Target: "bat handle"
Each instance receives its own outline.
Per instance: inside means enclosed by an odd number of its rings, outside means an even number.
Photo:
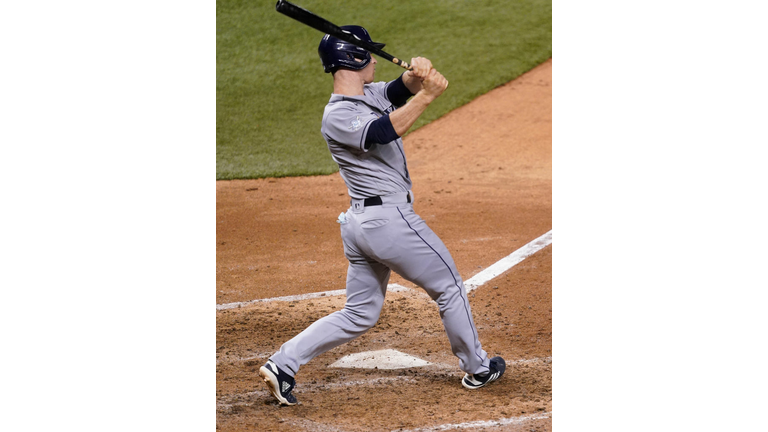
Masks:
[[[407,70],[412,70],[412,67],[406,62],[397,58],[393,58],[392,61],[394,63],[402,67]]]

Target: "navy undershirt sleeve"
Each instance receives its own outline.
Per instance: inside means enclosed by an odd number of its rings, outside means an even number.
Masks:
[[[400,77],[390,82],[387,86],[386,91],[387,97],[390,101],[395,107],[400,107],[404,105],[407,101],[414,94],[405,86],[403,79],[403,74]]]
[[[368,129],[365,141],[365,149],[370,148],[373,143],[382,144],[387,144],[399,138],[394,128],[388,114],[372,121]]]

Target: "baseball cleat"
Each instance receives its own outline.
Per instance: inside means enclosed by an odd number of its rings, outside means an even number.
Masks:
[[[259,375],[267,385],[270,391],[279,402],[284,405],[297,405],[297,399],[291,393],[295,385],[295,379],[281,370],[270,360],[266,364],[259,369]]]
[[[479,375],[466,374],[462,380],[462,383],[465,388],[472,389],[476,389],[484,386],[498,379],[503,375],[506,368],[505,362],[502,358],[497,356],[490,359],[489,372],[483,376]]]

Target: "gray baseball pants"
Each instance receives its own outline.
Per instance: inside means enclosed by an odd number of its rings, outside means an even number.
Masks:
[[[302,366],[320,354],[360,336],[376,324],[383,306],[391,270],[423,288],[436,303],[453,352],[458,357],[461,370],[471,374],[488,372],[489,360],[480,343],[463,283],[450,254],[441,240],[413,210],[413,203],[407,203],[408,193],[382,196],[382,205],[365,207],[362,200],[352,200],[352,207],[339,218],[345,254],[349,262],[346,285],[346,303],[343,309],[324,317],[284,344],[270,359],[287,373],[294,376]]]

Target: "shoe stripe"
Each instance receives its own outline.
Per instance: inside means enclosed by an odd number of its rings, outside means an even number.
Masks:
[[[483,382],[475,379],[474,375],[466,374],[463,380],[464,385],[473,388],[479,388],[498,379],[502,375],[502,371],[497,371],[483,378]]]

